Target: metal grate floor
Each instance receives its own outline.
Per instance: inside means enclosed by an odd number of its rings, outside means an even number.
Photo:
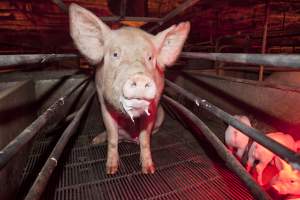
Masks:
[[[90,145],[90,141],[95,135],[103,130],[98,102],[95,99],[80,127],[77,134],[72,138],[58,164],[57,168],[54,172],[43,196],[43,199],[72,200],[127,199],[131,200],[136,199],[226,199],[243,200],[254,199],[244,184],[230,171],[226,167],[213,150],[205,141],[198,140],[188,131],[176,121],[167,116],[165,121],[160,131],[152,137],[151,144],[153,157],[156,167],[156,172],[152,175],[145,175],[141,173],[141,168],[139,162],[139,148],[137,144],[123,142],[119,144],[120,162],[119,172],[115,175],[106,175],[105,171],[106,153],[106,144],[95,146]],[[22,199],[31,185],[59,136],[59,133],[49,136],[39,138],[34,142],[23,176],[22,185],[20,190],[18,199]]]

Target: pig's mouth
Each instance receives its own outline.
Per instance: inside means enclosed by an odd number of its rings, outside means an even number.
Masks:
[[[133,122],[134,122],[134,117],[138,117],[142,115],[144,113],[148,115],[148,116],[150,115],[149,110],[149,106],[151,102],[147,100],[141,99],[137,99],[135,98],[131,99],[127,99],[122,96],[120,98],[120,102],[125,112],[126,112]]]

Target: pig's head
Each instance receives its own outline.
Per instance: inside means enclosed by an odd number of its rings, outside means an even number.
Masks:
[[[97,17],[89,11],[73,3],[70,7],[70,32],[75,44],[83,56],[93,65],[98,65],[96,76],[96,81],[97,87],[102,93],[104,99],[116,109],[124,113],[128,114],[131,118],[140,116],[143,113],[149,114],[147,109],[151,112],[151,107],[155,108],[160,98],[164,84],[164,71],[166,66],[171,66],[176,60],[180,53],[189,31],[190,27],[189,22],[181,23],[177,26],[174,25],[156,35],[152,35],[136,28],[129,27],[125,27],[115,30],[111,29]]]
[[[283,194],[300,194],[300,171],[292,169],[292,168],[289,164],[284,161],[280,159],[281,167],[282,168],[279,172],[279,174],[272,178],[271,183],[272,187],[278,191],[278,193]]]

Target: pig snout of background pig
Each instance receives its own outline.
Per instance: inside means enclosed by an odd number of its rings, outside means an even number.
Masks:
[[[237,157],[241,159],[244,153],[249,141],[249,137],[242,133],[240,131],[229,125],[225,132],[225,142],[230,151],[233,152],[235,148],[237,150],[236,153]],[[247,125],[251,127],[251,124],[249,118],[246,116],[238,115],[234,115],[234,117],[242,122]]]
[[[257,179],[259,184],[263,186],[262,178],[262,174],[264,170],[270,162],[274,159],[276,155],[272,152],[265,148],[261,145],[255,142],[251,145],[251,146],[249,150],[247,166],[247,171],[250,171],[254,164],[255,159],[256,160],[260,161],[259,162],[256,166],[257,174],[258,174]],[[274,133],[270,133],[265,136],[267,136],[290,149],[294,151],[296,150],[296,144],[294,140],[290,135],[282,133],[283,132],[276,132]]]
[[[275,158],[276,165],[280,165],[281,171],[280,169],[279,174],[272,178],[271,182],[271,186],[280,194],[284,195],[288,194],[299,195],[300,193],[300,171],[292,168],[290,165],[278,157]]]
[[[108,144],[106,170],[108,174],[113,174],[117,172],[119,159],[118,148],[118,141],[120,138],[120,133],[131,135],[130,131],[139,129],[138,139],[140,144],[140,157],[143,173],[153,173],[155,169],[152,160],[150,148],[150,136],[153,131],[157,131],[158,126],[162,123],[162,117],[156,115],[164,112],[159,105],[159,102],[164,85],[164,71],[167,66],[171,66],[176,60],[179,55],[190,30],[190,23],[186,22],[174,25],[156,35],[152,35],[143,31],[143,30],[131,27],[124,27],[114,30],[111,29],[97,17],[89,11],[75,4],[71,4],[69,12],[70,18],[70,34],[76,46],[81,53],[91,64],[96,66],[95,81],[102,114],[105,127]],[[92,141],[99,141],[102,139],[96,138]],[[135,121],[135,117],[140,119]]]

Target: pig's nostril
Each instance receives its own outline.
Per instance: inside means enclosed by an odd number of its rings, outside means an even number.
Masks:
[[[148,82],[146,85],[145,83],[145,88],[149,88],[150,86],[150,84]]]
[[[137,85],[135,81],[134,80],[131,84],[132,87],[136,87],[136,85]]]

